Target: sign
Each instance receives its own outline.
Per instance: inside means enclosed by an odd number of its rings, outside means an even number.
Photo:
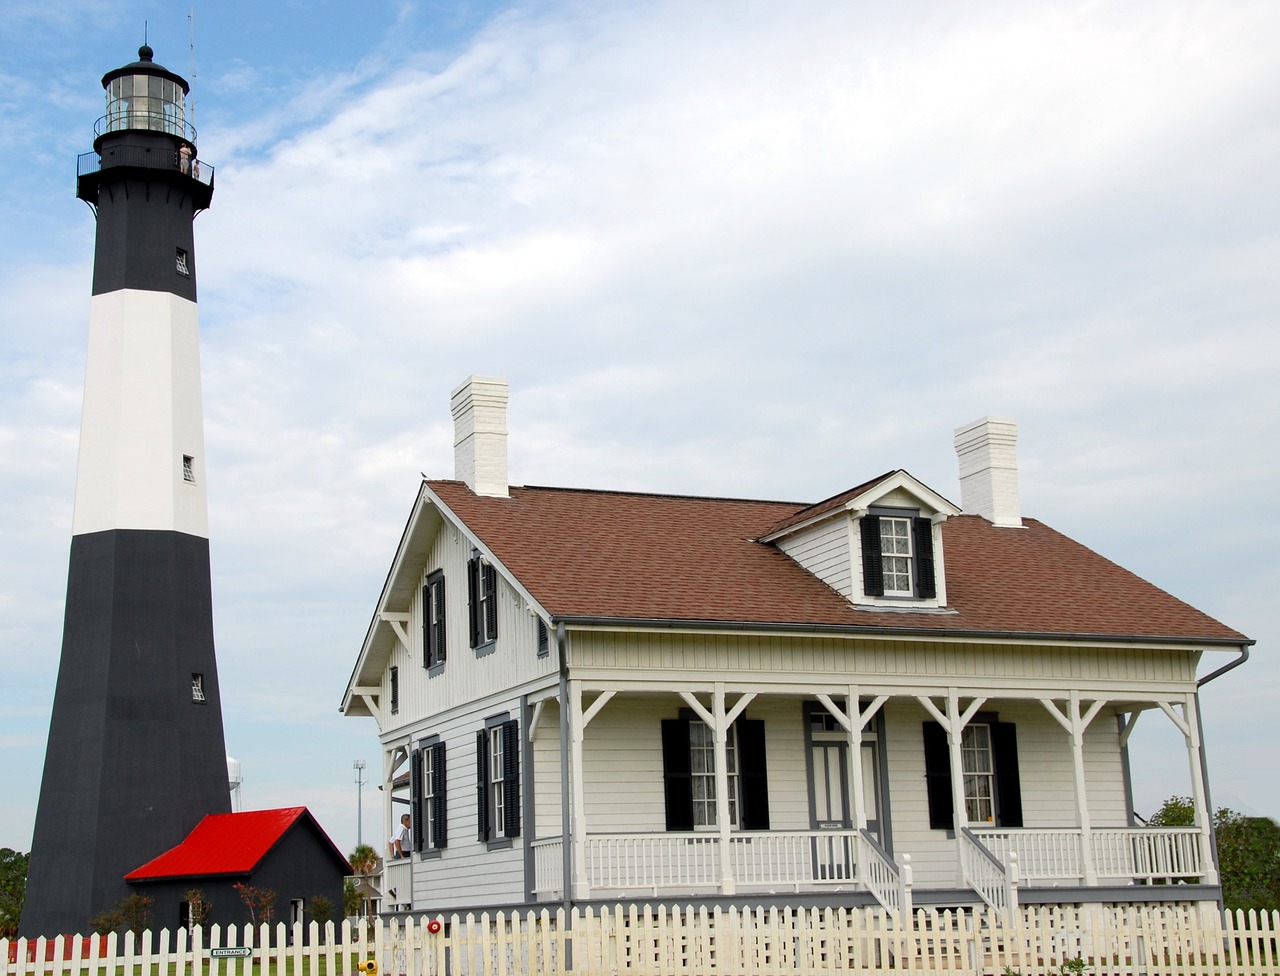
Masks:
[[[250,957],[253,952],[252,947],[234,947],[214,948],[210,950],[210,957],[215,958],[240,957],[245,958]]]

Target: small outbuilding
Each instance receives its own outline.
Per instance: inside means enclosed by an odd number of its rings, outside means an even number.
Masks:
[[[205,925],[244,924],[251,919],[237,884],[275,893],[272,921],[310,921],[314,897],[327,900],[333,920],[341,918],[344,877],[352,872],[346,859],[305,807],[286,808],[205,816],[183,842],[127,874],[124,878],[138,893],[153,898],[154,928],[186,926],[192,922],[191,892],[198,890],[208,910]]]

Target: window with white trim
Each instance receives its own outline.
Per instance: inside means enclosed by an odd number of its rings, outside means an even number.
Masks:
[[[912,575],[911,523],[908,518],[881,517],[879,523],[882,571],[885,595],[913,596]]]
[[[691,782],[693,799],[694,827],[714,827],[716,823],[716,762],[715,739],[713,731],[705,722],[691,721],[689,725]],[[738,827],[738,804],[739,782],[736,740],[736,729],[731,727],[727,736],[726,751],[728,790],[728,816],[731,826]]]
[[[995,823],[995,769],[990,726],[985,724],[969,724],[962,730],[961,755],[967,820],[972,823]]]

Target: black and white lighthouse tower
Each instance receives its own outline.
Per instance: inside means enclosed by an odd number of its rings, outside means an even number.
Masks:
[[[62,650],[38,807],[21,933],[28,936],[85,931],[88,919],[130,893],[123,875],[183,840],[205,814],[231,812],[213,636],[193,221],[211,203],[214,170],[197,158],[194,129],[186,120],[187,81],[154,62],[152,50],[144,44],[137,61],[105,74],[106,113],[96,124],[93,151],[79,158],[77,195],[95,209],[97,224],[86,374]]]

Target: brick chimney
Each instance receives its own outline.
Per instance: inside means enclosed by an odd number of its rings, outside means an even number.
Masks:
[[[1016,455],[1017,425],[1011,418],[985,417],[955,430],[954,442],[959,464],[962,509],[968,514],[981,515],[998,527],[1022,527],[1019,497]]]
[[[508,497],[507,433],[506,414],[508,399],[508,385],[506,379],[472,375],[451,393],[451,407],[455,429],[455,478],[464,482],[478,495]]]

